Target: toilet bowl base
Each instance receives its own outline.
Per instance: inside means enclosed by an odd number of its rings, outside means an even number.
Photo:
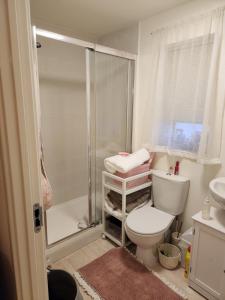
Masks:
[[[136,255],[138,260],[142,263],[148,268],[152,268],[157,262],[157,245],[153,245],[152,247],[146,248],[142,248],[138,246],[137,245]]]

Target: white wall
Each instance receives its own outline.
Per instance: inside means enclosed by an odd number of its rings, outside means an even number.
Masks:
[[[137,54],[138,50],[138,24],[133,25],[133,26],[123,30],[116,32],[114,32],[108,35],[101,37],[98,41],[99,44],[113,48],[124,51],[132,53]]]
[[[38,41],[43,45],[38,51],[40,86],[41,116],[42,136],[44,148],[44,157],[46,168],[53,190],[53,201],[55,205],[80,196],[87,195],[88,184],[87,179],[88,174],[87,165],[87,144],[86,99],[86,84],[85,61],[85,49],[69,44],[40,37],[38,37]]]
[[[197,0],[188,2],[175,8],[147,19],[140,22],[139,33],[139,49],[138,49],[140,58],[139,62],[137,86],[137,96],[135,104],[135,121],[134,130],[138,129],[138,132],[141,132],[141,126],[143,126],[141,119],[141,108],[142,99],[147,96],[145,92],[147,85],[147,79],[146,81],[147,71],[145,69],[143,57],[148,53],[149,46],[149,34],[153,31],[159,28],[170,25],[194,15],[198,15],[217,7],[225,5],[225,0]],[[225,151],[223,151],[224,155],[222,166],[203,166],[191,160],[186,159],[182,159],[180,165],[180,174],[189,177],[191,181],[189,196],[184,214],[184,221],[183,230],[187,229],[192,223],[191,216],[195,213],[201,210],[202,204],[203,201],[208,192],[208,184],[211,179],[218,175],[225,175]],[[175,164],[176,158],[161,154],[156,157],[155,168],[167,170],[170,166]],[[137,148],[141,146],[141,142],[138,135],[135,132],[134,148]],[[223,145],[223,149],[225,150],[225,145]],[[152,118],[150,114],[148,118]]]

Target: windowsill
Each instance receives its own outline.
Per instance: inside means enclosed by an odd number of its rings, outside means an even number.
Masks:
[[[181,150],[174,150],[166,148],[162,146],[155,146],[154,148],[150,148],[152,152],[155,152],[167,154],[171,156],[174,156],[186,159],[194,160],[195,162],[206,165],[216,165],[221,164],[221,160],[218,158],[203,158],[199,157],[196,153],[193,153]]]

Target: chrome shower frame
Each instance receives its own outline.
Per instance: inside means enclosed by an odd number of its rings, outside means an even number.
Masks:
[[[36,36],[40,36],[51,39],[61,41],[66,43],[71,44],[85,48],[86,66],[86,105],[87,109],[86,113],[87,117],[87,147],[88,163],[87,161],[88,169],[88,222],[87,227],[82,228],[81,231],[96,225],[96,213],[93,208],[96,199],[93,200],[93,194],[92,179],[93,175],[92,172],[95,163],[92,159],[92,152],[91,147],[93,142],[92,140],[91,117],[91,100],[94,94],[92,90],[91,81],[91,74],[90,57],[93,52],[97,52],[119,57],[124,58],[129,60],[128,83],[128,91],[130,90],[130,85],[135,83],[135,71],[134,76],[130,76],[131,61],[134,61],[133,69],[137,68],[136,67],[136,62],[137,56],[128,52],[122,51],[97,44],[85,41],[79,39],[56,33],[39,28],[33,27],[33,31],[36,41]],[[127,110],[126,114],[128,119],[126,120],[127,126],[127,134],[126,145],[127,151],[131,151],[132,133],[132,128],[128,128],[128,124],[132,121],[128,118],[132,118],[132,106],[134,96],[134,92],[130,93],[128,92]],[[47,246],[49,248],[71,237],[69,236],[64,239]],[[47,238],[46,241],[47,244]]]

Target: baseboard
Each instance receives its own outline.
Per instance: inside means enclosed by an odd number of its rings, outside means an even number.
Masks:
[[[51,264],[69,255],[75,251],[96,240],[100,238],[103,231],[103,227],[102,224],[90,228],[78,233],[73,236],[72,237],[60,242],[57,244],[47,249],[46,252],[47,264]]]
[[[205,297],[207,298],[205,299],[212,300],[217,300],[219,299],[210,294],[198,285],[191,280],[189,280],[189,288],[190,286],[193,290],[197,291],[197,292]]]

